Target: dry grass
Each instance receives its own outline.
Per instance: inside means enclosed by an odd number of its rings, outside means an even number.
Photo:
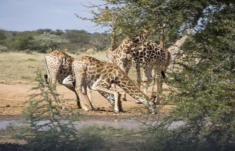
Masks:
[[[34,53],[32,54],[20,53],[14,52],[10,52],[8,53],[0,53],[0,65],[1,63],[0,70],[0,83],[10,84],[21,83],[28,83],[33,81],[35,76],[35,71],[38,69],[42,70],[44,68],[43,59],[43,54]]]
[[[22,52],[9,52],[7,53],[0,53],[0,83],[7,84],[21,84],[19,83],[28,84],[34,82],[35,77],[35,73],[38,69],[43,72],[45,72],[44,62],[44,58],[45,54],[35,53],[29,54]],[[102,52],[93,52],[81,53],[76,55],[74,54],[69,54],[75,58],[86,55],[91,56],[92,56],[100,60],[107,60],[105,55],[105,51],[100,51]],[[135,70],[133,73],[133,68],[129,75],[132,77],[135,77]]]

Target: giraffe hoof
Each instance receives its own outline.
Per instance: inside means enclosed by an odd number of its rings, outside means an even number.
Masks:
[[[85,107],[84,111],[89,112],[90,110],[86,108]]]
[[[92,107],[93,112],[94,111],[98,111],[99,110],[95,107]]]
[[[115,109],[114,111],[115,113],[119,113],[120,112],[119,109]]]
[[[126,98],[122,98],[122,101],[127,101],[127,99]]]
[[[142,104],[142,102],[138,101],[134,102],[137,104]]]
[[[67,109],[67,107],[63,105],[62,106],[61,104],[60,109],[65,110]]]

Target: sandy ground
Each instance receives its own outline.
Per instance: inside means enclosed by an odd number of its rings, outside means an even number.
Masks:
[[[90,119],[91,118],[93,117],[97,120],[97,116],[102,118],[103,120],[106,116],[106,118],[110,118],[112,119],[118,116],[118,117],[133,116],[142,116],[146,110],[145,110],[144,106],[139,104],[135,104],[135,100],[129,96],[127,96],[127,101],[123,101],[122,103],[124,111],[125,112],[118,113],[114,113],[112,108],[108,101],[104,99],[101,95],[96,92],[92,92],[92,96],[94,103],[95,107],[96,107],[100,110],[98,111],[92,111],[86,112],[81,109],[77,109],[76,104],[75,96],[73,92],[61,85],[57,85],[57,90],[60,95],[61,100],[63,100],[63,103],[67,106],[71,107],[81,113],[85,115],[88,115]],[[0,84],[0,120],[13,119],[18,119],[23,117],[19,116],[23,113],[22,112],[25,107],[25,106],[24,102],[28,99],[28,95],[32,93],[31,89],[33,85],[18,84],[12,85]],[[166,106],[161,110],[164,112],[169,110],[172,106]]]

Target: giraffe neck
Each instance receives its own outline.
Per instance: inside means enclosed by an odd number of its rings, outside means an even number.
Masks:
[[[131,38],[126,37],[122,42],[117,49],[120,50],[125,50],[129,48],[133,45],[133,42],[129,39]]]
[[[115,50],[116,46],[116,42],[114,38],[112,38],[111,42],[111,46],[110,47],[112,51]]]
[[[116,46],[116,35],[114,26],[112,31],[111,38],[111,43],[110,47],[111,51],[115,50]]]
[[[117,85],[121,88],[128,94],[135,99],[145,104],[147,104],[150,99],[149,99],[147,95],[145,95],[135,83],[125,74],[122,74],[125,76],[119,76],[118,80],[117,81]]]
[[[144,40],[145,37],[143,35],[140,35],[136,36],[136,37],[132,39],[128,37],[125,38],[119,46],[120,47],[118,47],[115,49],[117,54],[123,53],[125,54],[132,50],[132,48],[135,48],[140,42]]]
[[[172,60],[175,60],[179,54],[182,54],[182,52],[180,48],[182,47],[188,37],[187,33],[186,35],[185,35],[178,40],[171,46],[167,49],[171,54]]]
[[[174,53],[177,52],[175,53],[179,52],[181,45],[182,47],[188,37],[188,35],[184,35],[183,37],[176,41],[173,45],[168,48],[168,49],[170,52],[175,51]]]

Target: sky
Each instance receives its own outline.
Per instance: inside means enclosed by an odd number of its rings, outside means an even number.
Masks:
[[[102,0],[0,0],[0,29],[14,31],[30,31],[40,29],[51,29],[55,30],[58,29],[63,30],[68,29],[85,30],[91,33],[98,32],[102,32],[107,31],[107,28],[103,28],[89,21],[85,21],[78,18],[74,15],[75,13],[83,17],[91,17],[90,10],[85,7],[93,4],[98,4],[98,5],[102,4]]]

